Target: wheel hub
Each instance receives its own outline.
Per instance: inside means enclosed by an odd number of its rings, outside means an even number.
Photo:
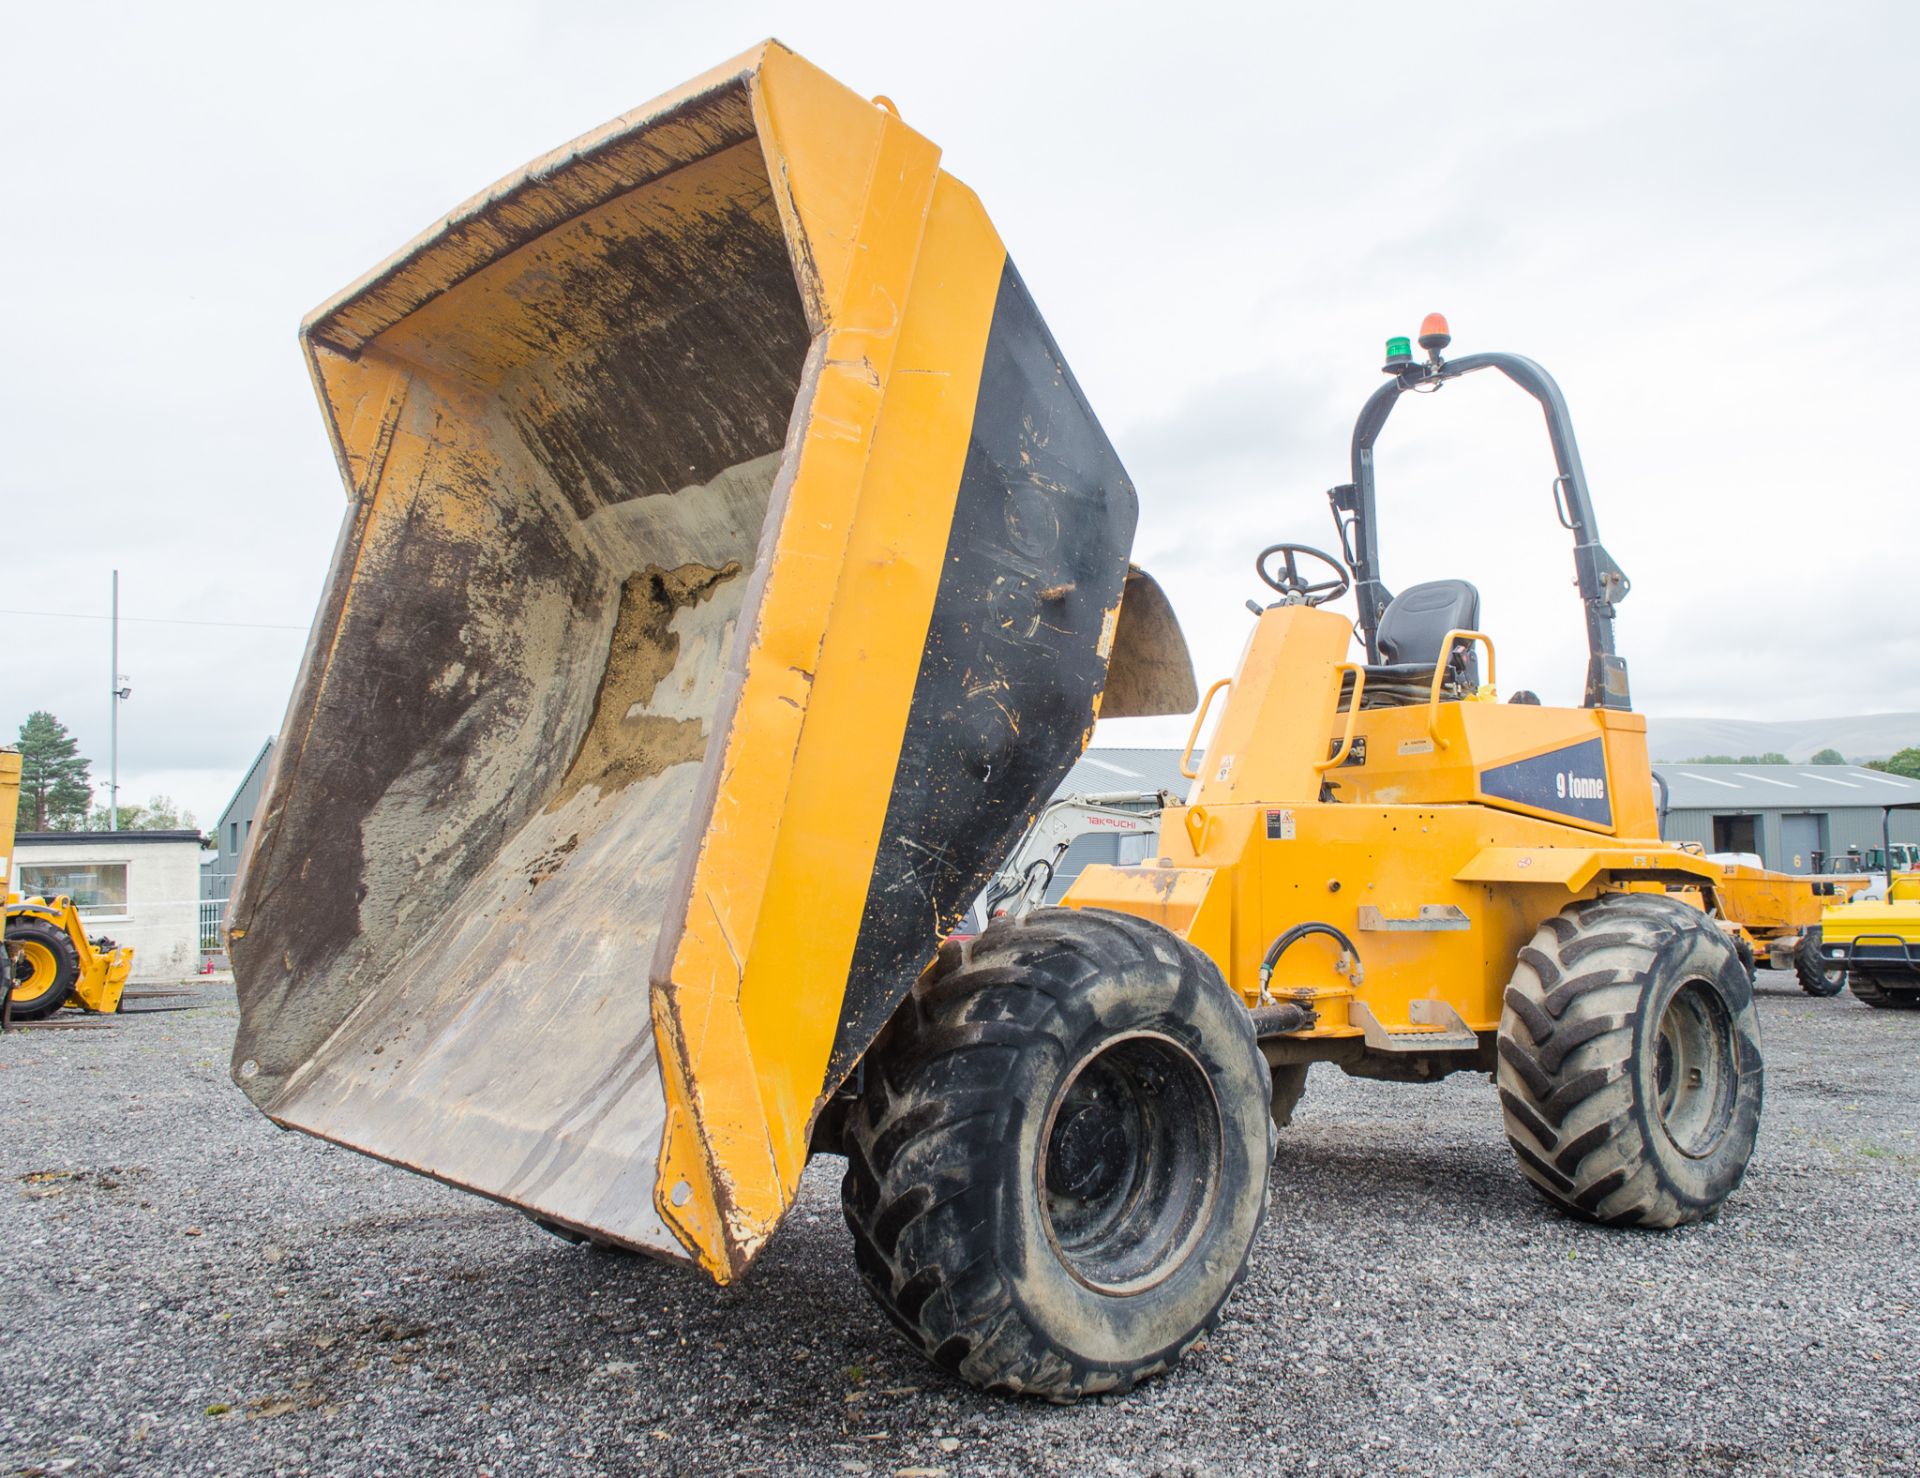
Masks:
[[[1212,1212],[1225,1151],[1223,1121],[1205,1070],[1184,1045],[1156,1035],[1136,1035],[1111,1042],[1079,1064],[1055,1098],[1045,1123],[1039,1163],[1042,1217],[1052,1246],[1071,1275],[1090,1288],[1109,1293],[1135,1293],[1172,1277],[1198,1242]]]
[[[1654,1084],[1657,1116],[1668,1137],[1682,1153],[1697,1159],[1711,1153],[1727,1131],[1732,1115],[1737,1068],[1731,1022],[1722,999],[1705,981],[1688,981],[1670,998],[1660,1017],[1655,1043]]]
[[[1131,1148],[1125,1111],[1110,1101],[1092,1097],[1064,1105],[1049,1147],[1047,1184],[1050,1194],[1087,1201],[1109,1196],[1127,1172]]]
[[[11,993],[16,1001],[30,1001],[45,993],[52,985],[57,972],[57,964],[50,949],[36,941],[29,940],[9,945],[8,950],[11,957],[13,983]]]

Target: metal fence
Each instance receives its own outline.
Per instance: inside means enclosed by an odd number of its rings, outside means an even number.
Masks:
[[[222,898],[200,900],[198,934],[203,968],[210,964],[214,968],[226,968],[224,928],[224,918],[229,899]]]

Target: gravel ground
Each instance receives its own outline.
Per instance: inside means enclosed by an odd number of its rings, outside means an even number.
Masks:
[[[1716,1223],[1666,1234],[1607,1232],[1568,1223],[1535,1198],[1512,1167],[1489,1086],[1464,1075],[1436,1088],[1362,1083],[1321,1067],[1276,1159],[1274,1202],[1248,1281],[1210,1345],[1133,1395],[1060,1409],[983,1397],[938,1375],[886,1329],[858,1286],[837,1200],[839,1161],[816,1161],[792,1216],[744,1287],[721,1291],[681,1269],[562,1245],[510,1211],[266,1124],[226,1080],[236,1013],[230,987],[139,1004],[189,1008],[0,1038],[0,1241],[12,1261],[0,1306],[0,1473],[902,1473],[990,1474],[1913,1472],[1920,1463],[1920,1261],[1919,1018],[1801,996],[1788,975],[1762,973],[1769,1101],[1750,1177]]]

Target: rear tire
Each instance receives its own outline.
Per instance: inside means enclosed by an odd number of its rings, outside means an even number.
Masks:
[[[1743,935],[1737,934],[1730,936],[1734,945],[1737,957],[1750,982],[1757,979],[1757,961],[1754,949],[1748,938]]]
[[[71,998],[81,972],[78,952],[65,931],[38,919],[22,917],[9,921],[5,931],[5,945],[11,969],[11,1018],[20,1022],[41,1020],[54,1014]]]
[[[1885,977],[1856,968],[1852,972],[1848,983],[1854,995],[1870,1007],[1893,1010],[1920,1010],[1920,981],[1907,988],[1892,985]]]
[[[1510,1141],[1527,1177],[1546,1198],[1572,1215],[1606,1224],[1665,1228],[1697,1221],[1714,1213],[1741,1181],[1754,1146],[1763,1095],[1763,1072],[1752,984],[1727,935],[1699,910],[1650,894],[1612,894],[1574,905],[1544,923],[1519,958],[1500,1026],[1498,1081]]]
[[[978,1387],[1069,1402],[1086,1395],[1122,1391],[1167,1368],[1214,1325],[1241,1279],[1265,1207],[1272,1142],[1269,1075],[1245,1007],[1205,956],[1157,925],[1106,911],[1049,908],[991,926],[967,948],[949,944],[868,1053],[863,1095],[847,1119],[843,1205],[864,1282],[889,1319],[935,1364]]]
[[[1822,932],[1819,925],[1805,930],[1793,952],[1794,969],[1804,993],[1818,997],[1831,997],[1839,994],[1847,984],[1846,968],[1829,965],[1821,952]]]

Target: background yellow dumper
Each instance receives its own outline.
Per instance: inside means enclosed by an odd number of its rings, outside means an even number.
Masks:
[[[1191,805],[1166,812],[1167,857],[1139,872],[1088,870],[1071,903],[941,946],[1105,715],[1190,711],[1197,699],[1183,641],[1157,586],[1129,565],[1135,493],[977,200],[897,116],[770,43],[532,165],[464,206],[308,320],[302,334],[351,501],[229,928],[242,1009],[235,1078],[271,1118],[521,1207],[555,1229],[740,1277],[788,1208],[810,1152],[846,1154],[845,1206],[863,1276],[886,1313],[937,1363],[980,1385],[1068,1400],[1162,1370],[1212,1324],[1241,1274],[1265,1204],[1276,1085],[1318,1059],[1373,1077],[1498,1070],[1522,1166],[1547,1196],[1589,1218],[1663,1226],[1709,1214],[1738,1181],[1753,1140],[1761,1078],[1749,983],[1726,937],[1695,908],[1625,888],[1716,877],[1717,868],[1657,841],[1644,739],[1610,635],[1624,581],[1584,523],[1575,556],[1594,654],[1581,710],[1494,705],[1456,653],[1488,638],[1388,590],[1360,544],[1365,656],[1290,560],[1258,622]],[[1390,366],[1394,394],[1501,364],[1546,406],[1569,503],[1589,512],[1563,405],[1542,372],[1437,351]]]

